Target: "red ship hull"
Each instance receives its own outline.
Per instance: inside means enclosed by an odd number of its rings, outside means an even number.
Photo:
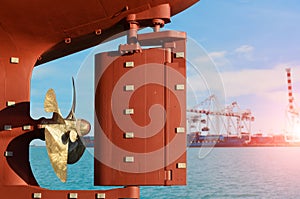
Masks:
[[[127,17],[132,14],[145,26],[150,26],[152,20],[158,18],[163,20],[168,24],[170,17],[182,11],[197,2],[199,0],[189,0],[185,1],[175,0],[146,0],[142,1],[136,0],[127,1],[123,0],[105,1],[101,0],[73,1],[40,1],[36,0],[22,1],[13,0],[7,1],[2,0],[0,10],[0,97],[0,155],[0,167],[1,172],[0,183],[0,192],[1,198],[19,199],[24,198],[71,198],[72,191],[56,191],[46,190],[39,187],[32,173],[29,161],[29,143],[34,139],[44,139],[43,131],[39,128],[40,120],[33,120],[30,116],[30,83],[32,70],[36,66],[99,44],[109,37],[128,29]],[[114,191],[105,191],[107,198],[139,198],[139,191],[137,187],[127,187],[127,188]],[[76,191],[78,198],[95,198],[99,192],[93,191]]]

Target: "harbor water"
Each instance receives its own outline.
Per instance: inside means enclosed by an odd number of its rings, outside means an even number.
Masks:
[[[198,148],[188,148],[188,186],[159,187],[141,187],[141,199],[147,199],[158,198],[162,199],[183,198],[187,198],[196,199],[201,198],[205,199],[222,198],[250,198],[281,198],[288,199],[300,198],[300,147],[249,147],[245,148],[214,148],[210,149]],[[61,183],[56,177],[51,167],[45,147],[32,147],[30,149],[30,160],[33,172],[41,187],[60,190],[61,189],[111,189],[114,187],[105,187],[93,186],[93,148],[88,148],[81,159],[77,164],[68,166],[68,179],[67,183]]]

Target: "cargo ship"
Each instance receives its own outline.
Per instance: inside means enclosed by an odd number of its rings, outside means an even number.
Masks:
[[[188,147],[289,147],[293,146],[300,147],[300,142],[296,142],[290,141],[287,140],[285,135],[284,134],[274,135],[264,135],[261,133],[259,133],[251,135],[247,133],[243,133],[241,136],[233,135],[201,135],[198,133],[192,133],[187,135],[187,139]]]
[[[193,133],[191,134],[187,134],[187,146],[190,147],[243,147],[248,140],[249,142],[249,135],[238,136],[236,135],[227,135],[229,136],[223,135],[202,135],[199,133]]]
[[[187,135],[187,147],[288,147],[293,146],[300,147],[300,142],[287,141],[285,134],[271,135],[264,135],[261,133],[251,135],[248,133],[244,133],[240,136],[236,135],[201,135],[198,133],[191,133]],[[83,141],[86,147],[94,147],[94,136],[84,136]]]

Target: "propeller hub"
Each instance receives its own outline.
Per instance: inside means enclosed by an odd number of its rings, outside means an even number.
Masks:
[[[89,133],[91,128],[91,126],[89,122],[83,119],[79,119],[77,120],[76,121],[76,128],[79,135],[79,136],[83,136]]]

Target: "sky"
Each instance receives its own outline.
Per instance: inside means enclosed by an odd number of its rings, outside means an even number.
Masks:
[[[250,109],[255,119],[251,133],[283,133],[285,128],[286,109],[288,104],[287,83],[285,68],[291,68],[294,94],[296,105],[300,103],[300,24],[300,2],[296,0],[229,0],[225,1],[215,0],[201,0],[197,4],[172,18],[171,23],[166,25],[165,29],[177,30],[187,32],[188,38],[187,61],[189,62],[187,70],[188,78],[188,83],[197,96],[194,101],[188,92],[188,106],[193,107],[221,88],[224,99],[224,105],[236,101],[242,109]],[[124,43],[124,38],[110,43],[106,43],[94,48],[83,51],[37,67],[34,70],[31,85],[31,114],[33,118],[39,118],[43,116],[51,117],[44,113],[43,106],[44,96],[49,88],[53,88],[56,92],[62,114],[66,116],[71,108],[72,98],[72,87],[71,80],[72,76],[76,77],[77,95],[77,117],[83,117],[91,121],[93,120],[93,54],[104,51],[116,50],[120,42]]]

